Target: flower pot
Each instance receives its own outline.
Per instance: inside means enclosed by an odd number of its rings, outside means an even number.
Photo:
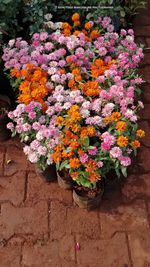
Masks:
[[[1,114],[1,110],[3,109],[7,111],[11,110],[10,109],[10,101],[8,97],[3,95],[0,95],[0,141],[4,141],[10,138],[11,136],[11,132],[8,128],[7,130],[7,123],[11,120],[8,117],[6,112],[2,112]]]
[[[11,132],[8,128],[7,130],[7,123],[10,121],[6,114],[1,116],[0,117],[0,141],[4,141],[10,138],[11,136]]]
[[[71,190],[73,186],[72,179],[68,176],[64,176],[66,175],[62,173],[64,172],[57,172],[57,177],[58,185],[62,188],[67,190]]]
[[[56,181],[57,177],[56,170],[56,168],[54,164],[53,164],[51,165],[50,165],[43,171],[36,166],[36,167],[35,169],[37,174],[45,181],[49,183],[50,182]]]
[[[99,188],[97,188],[97,194],[96,192],[95,196],[88,197],[87,194],[88,196],[87,191],[85,194],[84,189],[83,191],[81,187],[81,190],[79,190],[75,188],[74,187],[73,194],[73,199],[76,204],[81,208],[89,210],[91,210],[95,209],[99,207],[102,199],[102,196],[104,192],[104,185],[102,182]],[[89,194],[91,190],[92,191],[90,188],[89,190]]]

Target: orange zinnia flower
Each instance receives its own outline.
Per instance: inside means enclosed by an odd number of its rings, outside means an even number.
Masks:
[[[71,128],[71,130],[75,133],[79,132],[81,128],[81,126],[77,124],[73,124]]]
[[[74,168],[75,169],[80,167],[80,162],[78,158],[73,158],[71,159],[70,159],[69,163],[71,168]]]
[[[63,34],[64,32],[64,36],[70,36],[71,35],[71,31],[68,29],[64,29]]]
[[[83,83],[82,89],[84,93],[86,96],[91,96],[89,97],[94,96],[98,96],[100,92],[100,90],[99,83],[96,81],[90,81],[86,82],[84,85]]]
[[[63,123],[64,119],[62,116],[58,116],[56,119],[56,123],[57,125],[61,125]]]
[[[79,143],[76,141],[72,141],[70,144],[70,146],[73,150],[78,148],[79,147]]]
[[[62,29],[67,29],[71,30],[73,28],[71,26],[68,22],[64,22],[62,26],[64,28]]]
[[[73,35],[78,36],[81,32],[77,30],[73,32]]]
[[[141,145],[139,141],[137,140],[133,140],[135,141],[132,141],[131,145],[135,148],[139,148]]]
[[[55,163],[56,161],[56,163],[61,161],[61,153],[59,152],[55,152],[52,154],[52,158]]]
[[[97,30],[93,30],[90,35],[91,38],[94,39],[98,38],[100,36],[100,32]]]
[[[111,116],[106,116],[103,120],[103,121],[105,124],[109,124],[111,121]]]
[[[87,135],[91,137],[95,135],[95,128],[92,126],[88,126],[87,129]]]
[[[67,138],[63,138],[62,142],[63,142],[64,145],[69,145],[70,144],[70,140]]]
[[[81,22],[80,24],[80,21],[74,21],[74,26],[77,26],[75,27],[80,26]]]
[[[94,171],[93,170],[90,174],[89,178],[90,182],[96,183],[97,181],[101,179],[101,176],[97,173]]]
[[[136,135],[139,137],[144,137],[145,135],[145,131],[141,129],[139,129],[138,131],[137,129]]]
[[[113,112],[111,116],[111,119],[116,122],[120,120],[121,116],[121,113],[117,112]]]
[[[81,20],[80,19],[80,14],[78,13],[74,13],[72,16],[72,20],[73,22]]]
[[[126,147],[128,144],[128,138],[122,135],[118,137],[117,140],[117,144],[121,147]]]
[[[17,69],[12,69],[10,73],[12,77],[14,77],[19,78],[20,76],[20,71]]]
[[[88,30],[92,28],[93,26],[93,24],[89,21],[90,22],[86,22],[84,26],[86,30]]]
[[[68,81],[68,86],[69,88],[73,88],[75,85],[75,80],[72,79]]]
[[[116,123],[116,129],[120,132],[124,132],[125,131],[127,127],[127,123],[123,121],[120,121]]]

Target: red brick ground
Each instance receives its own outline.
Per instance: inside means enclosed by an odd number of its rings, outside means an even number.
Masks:
[[[90,212],[80,209],[73,204],[71,192],[60,189],[57,184],[46,184],[42,179],[35,174],[34,167],[30,165],[25,158],[18,140],[10,140],[0,144],[0,267],[150,267],[150,157],[150,140],[149,136],[150,130],[150,51],[147,50],[140,70],[144,75],[146,82],[143,88],[143,100],[145,104],[145,109],[142,115],[141,125],[146,131],[146,136],[143,140],[143,145],[136,160],[131,169],[127,181],[123,186],[119,186],[110,191],[105,194],[101,207],[98,211]],[[135,25],[137,40],[150,47],[150,17],[147,9],[141,15],[136,18]],[[80,245],[80,250],[76,250],[76,245],[77,241]],[[8,165],[8,160],[12,160]]]

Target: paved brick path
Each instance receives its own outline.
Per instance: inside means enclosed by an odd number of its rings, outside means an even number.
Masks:
[[[140,70],[145,77],[146,83],[143,87],[143,98],[145,105],[145,109],[142,113],[142,119],[140,123],[145,130],[147,134],[143,141],[143,145],[137,158],[130,171],[129,177],[123,187],[119,186],[106,193],[99,211],[89,212],[80,209],[73,204],[71,192],[60,189],[57,184],[47,184],[39,177],[35,174],[34,167],[30,165],[25,158],[18,140],[10,140],[0,144],[0,267],[130,267],[150,267],[150,192],[150,140],[149,136],[150,130],[150,51],[147,51]],[[137,41],[142,41],[146,46],[150,46],[150,17],[148,11],[144,11],[135,21],[135,28],[137,37]],[[76,250],[76,245],[77,241],[80,245],[80,250]]]

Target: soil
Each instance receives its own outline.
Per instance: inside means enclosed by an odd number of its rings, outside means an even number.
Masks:
[[[74,189],[77,193],[79,195],[82,197],[87,197],[85,198],[94,199],[98,194],[99,196],[99,194],[102,190],[102,183],[100,183],[99,182],[98,187],[94,188],[95,189],[92,189],[85,187],[77,185],[74,185]]]

